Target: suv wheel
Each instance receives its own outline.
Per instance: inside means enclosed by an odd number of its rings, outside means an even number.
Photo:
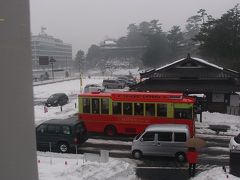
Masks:
[[[58,144],[58,148],[59,152],[64,153],[65,153],[69,151],[69,147],[67,143],[63,142],[61,142]]]
[[[132,152],[132,156],[136,159],[140,159],[142,156],[142,152],[138,150],[136,150]]]
[[[105,126],[104,133],[108,136],[115,136],[117,133],[117,131],[115,127],[111,125],[110,125],[106,127]]]
[[[186,161],[186,157],[184,152],[178,152],[178,154],[177,152],[175,156],[177,161],[180,162],[185,162]]]

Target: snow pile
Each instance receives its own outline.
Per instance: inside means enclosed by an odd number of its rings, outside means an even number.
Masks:
[[[205,171],[201,173],[197,176],[194,178],[191,179],[194,180],[217,180],[215,179],[220,180],[227,180],[225,179],[232,180],[239,180],[240,178],[237,177],[230,174],[224,172],[222,168],[223,167],[218,167],[211,169],[212,170]]]
[[[83,155],[78,155],[78,159],[72,159],[61,157],[45,157],[38,154],[38,160],[39,180],[82,180],[82,179],[87,180],[94,180],[113,179],[115,180],[136,179],[135,172],[133,165],[130,165],[129,163],[112,158],[109,159],[109,162],[105,163],[93,162],[83,162]]]
[[[209,125],[229,125],[230,127],[230,129],[226,132],[224,132],[225,135],[229,135],[233,136],[238,134],[239,132],[240,134],[240,116],[231,115],[218,113],[203,112],[202,117],[202,123],[199,122],[201,121],[196,122],[196,129],[197,133],[206,134],[215,134],[215,132],[209,129]],[[199,117],[198,118],[199,120]]]

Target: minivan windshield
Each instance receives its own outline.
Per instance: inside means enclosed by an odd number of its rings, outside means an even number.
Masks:
[[[142,134],[142,133],[139,134],[133,139],[138,140],[139,139]]]

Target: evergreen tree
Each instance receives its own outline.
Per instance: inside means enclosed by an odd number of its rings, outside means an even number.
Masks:
[[[76,55],[75,60],[77,68],[78,66],[79,72],[79,73],[83,73],[85,65],[85,60],[84,51],[83,50],[79,50]]]
[[[200,33],[196,36],[195,40],[200,41],[200,54],[205,57],[215,58],[214,59],[217,63],[221,64],[230,68],[236,69],[240,64],[239,62],[240,58],[240,14],[239,5],[237,5],[228,11],[219,19],[214,20],[210,20],[204,24],[200,30]]]
[[[169,42],[169,45],[171,49],[171,53],[174,58],[179,52],[180,50],[180,48],[179,48],[181,43],[183,39],[183,32],[182,34],[180,26],[173,26],[169,32],[168,33],[167,38]]]
[[[142,59],[143,65],[145,65],[147,67],[153,67],[158,66],[165,63],[168,61],[170,52],[169,51],[169,46],[167,38],[165,33],[162,32],[161,24],[158,23],[158,20],[154,20],[150,21],[150,33],[146,35],[147,39],[148,39],[148,43],[146,51],[143,56]]]

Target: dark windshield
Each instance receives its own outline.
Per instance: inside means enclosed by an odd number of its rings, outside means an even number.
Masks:
[[[143,134],[142,133],[138,134],[135,138],[136,140],[140,139],[138,138]]]
[[[240,134],[239,134],[233,139],[237,142],[236,143],[240,144]]]

